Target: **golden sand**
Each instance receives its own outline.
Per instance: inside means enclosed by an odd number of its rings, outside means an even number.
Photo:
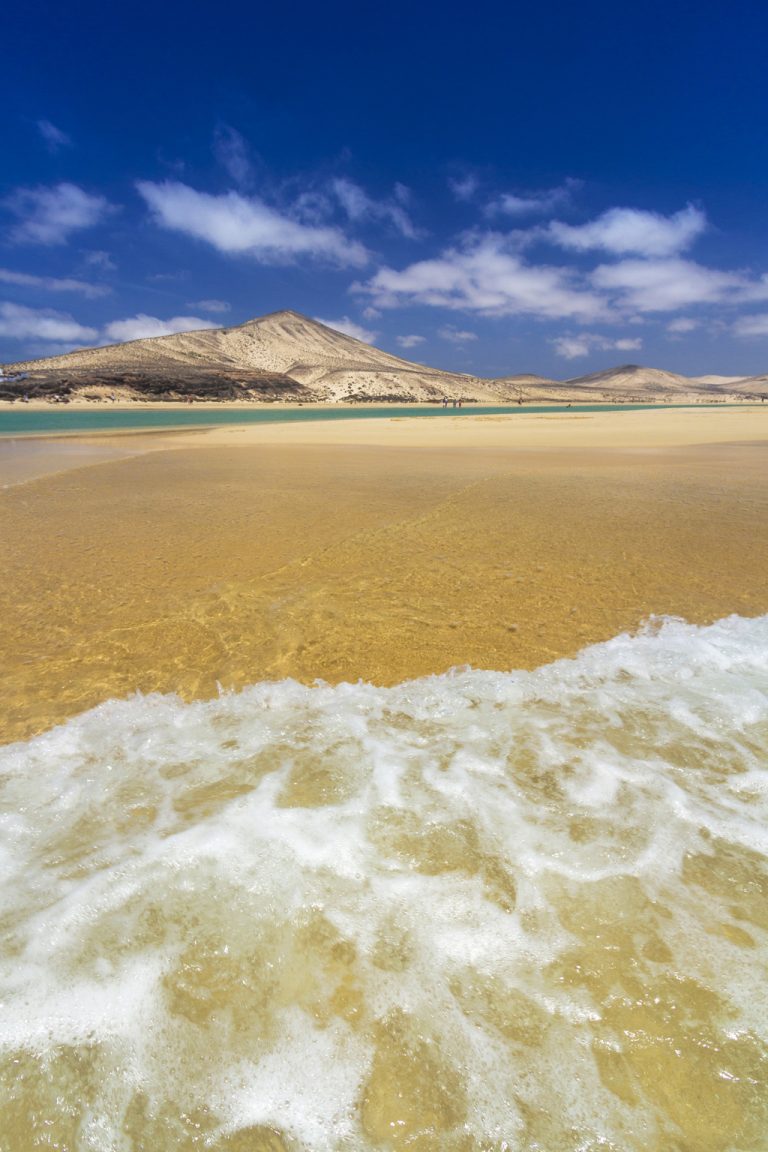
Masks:
[[[768,412],[743,410],[621,413],[371,421],[224,428],[167,441],[174,449],[100,463],[9,488],[0,494],[0,614],[3,658],[4,739],[22,738],[106,699],[139,691],[178,692],[188,699],[270,678],[364,680],[386,684],[463,665],[500,669],[537,666],[641,624],[651,614],[673,614],[704,623],[734,612],[750,616],[766,611]]]

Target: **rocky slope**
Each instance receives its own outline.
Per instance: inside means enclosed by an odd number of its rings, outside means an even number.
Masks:
[[[284,375],[305,389],[306,398],[318,401],[359,400],[436,400],[443,396],[496,400],[507,395],[506,389],[467,375],[450,373],[408,362],[294,312],[282,311],[230,328],[212,329],[135,341],[100,348],[86,349],[47,359],[9,364],[7,371],[88,375],[132,372],[151,376],[205,368],[234,376],[243,371]]]
[[[711,377],[692,379],[659,369],[625,365],[560,382],[528,373],[488,380],[432,368],[397,357],[295,312],[282,310],[237,326],[144,339],[4,366],[6,376],[22,374],[23,380],[0,380],[0,399],[51,397],[125,401],[156,400],[210,400],[436,402],[444,397],[489,403],[577,402],[678,402],[757,397],[768,392],[768,377],[739,378]]]

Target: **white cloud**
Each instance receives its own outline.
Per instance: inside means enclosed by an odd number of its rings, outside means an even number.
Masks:
[[[112,290],[107,286],[89,283],[78,279],[47,277],[0,268],[0,283],[10,284],[15,286],[36,288],[51,292],[79,293],[88,298],[94,298],[108,294]]]
[[[545,214],[568,202],[573,192],[581,185],[580,181],[569,178],[559,187],[521,195],[510,193],[501,194],[486,206],[486,214],[491,215],[502,214],[518,217],[526,215]]]
[[[95,339],[98,335],[97,330],[80,324],[67,314],[46,309],[34,309],[8,302],[0,303],[0,336],[13,339],[36,339],[46,341],[59,341],[69,344],[73,342],[86,343]]]
[[[667,331],[676,334],[684,334],[695,330],[700,326],[700,322],[694,319],[682,317],[670,322],[667,326]]]
[[[71,138],[63,131],[46,119],[37,120],[37,128],[48,149],[52,153],[56,153],[63,149],[72,145]]]
[[[134,317],[113,321],[104,327],[104,337],[117,342],[122,342],[212,328],[217,327],[212,322],[195,316],[179,316],[164,320],[144,314],[139,314]]]
[[[366,343],[372,343],[375,339],[378,333],[366,329],[346,316],[336,320],[332,320],[315,317],[316,321],[328,327]]]
[[[381,312],[377,309],[371,306],[366,306],[368,307],[364,308],[362,314],[364,318],[370,320],[377,319],[381,317]]]
[[[518,253],[510,250],[510,242],[495,232],[468,237],[463,248],[449,248],[440,257],[416,262],[399,271],[383,267],[365,284],[354,285],[353,290],[370,295],[376,307],[391,308],[414,303],[456,310],[470,311],[490,316],[529,315],[544,318],[572,318],[586,321],[603,317],[606,311],[605,304],[597,294],[580,286],[574,274],[567,268],[526,264]]]
[[[590,345],[586,337],[578,336],[573,337],[567,336],[565,337],[560,337],[552,341],[557,355],[569,359],[573,359],[588,355],[590,349]]]
[[[254,171],[249,152],[248,146],[243,136],[234,128],[224,123],[216,127],[214,135],[214,153],[218,161],[238,187],[245,188],[253,183]]]
[[[103,196],[89,194],[79,187],[70,183],[61,183],[54,186],[19,190],[5,203],[21,222],[11,231],[11,239],[17,242],[53,245],[65,243],[73,232],[92,227],[99,223],[114,209]]]
[[[108,252],[101,250],[87,250],[83,252],[83,261],[87,266],[98,268],[104,271],[113,271],[118,267]]]
[[[650,257],[668,257],[685,250],[706,229],[707,221],[703,212],[690,205],[668,218],[656,212],[627,208],[612,208],[593,221],[583,225],[570,225],[557,221],[549,223],[547,234],[560,246],[575,251],[600,250],[619,255],[632,253]]]
[[[452,178],[448,180],[449,186],[455,198],[461,202],[467,202],[473,199],[480,186],[479,180],[473,175],[469,174],[460,178]]]
[[[413,334],[411,335],[407,335],[397,336],[395,339],[399,346],[405,349],[411,349],[425,342],[425,337]]]
[[[561,336],[551,341],[558,355],[566,359],[574,359],[586,356],[595,350],[604,351],[610,350],[635,351],[642,349],[642,338],[628,338],[610,339],[596,334],[582,333],[583,334]]]
[[[451,326],[445,326],[437,331],[437,335],[444,340],[457,345],[461,345],[471,341],[477,340],[477,334],[471,331],[457,329]]]
[[[592,284],[599,289],[612,293],[620,305],[641,312],[655,312],[670,311],[699,304],[708,304],[726,301],[734,303],[744,299],[768,298],[768,286],[751,282],[741,274],[711,269],[691,261],[673,258],[664,260],[627,260],[612,264],[598,266],[591,274]]]
[[[338,178],[332,181],[331,188],[349,219],[355,223],[367,218],[389,221],[400,234],[410,239],[417,238],[418,233],[403,205],[410,197],[409,191],[404,185],[396,184],[394,200],[374,200],[358,185],[346,178]]]
[[[768,314],[760,314],[742,317],[733,324],[733,331],[736,336],[741,337],[755,337],[768,336]]]
[[[362,245],[349,239],[337,228],[306,225],[269,206],[256,197],[244,197],[234,192],[218,195],[205,194],[179,182],[154,183],[143,181],[137,184],[138,190],[150,208],[156,223],[162,227],[205,241],[222,253],[249,255],[264,263],[286,264],[302,256],[323,258],[343,266],[362,266],[367,262],[368,254]]]
[[[228,302],[217,299],[206,299],[193,302],[189,302],[188,306],[192,308],[198,308],[203,311],[215,314],[222,314],[230,311],[231,306]]]

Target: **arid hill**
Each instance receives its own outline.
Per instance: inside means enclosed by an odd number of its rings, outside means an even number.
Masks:
[[[103,380],[131,372],[146,378],[178,377],[183,372],[205,369],[236,379],[241,372],[257,372],[284,376],[303,388],[305,399],[319,401],[360,400],[437,400],[444,396],[497,401],[509,395],[505,387],[494,388],[493,382],[418,365],[385,352],[292,311],[282,311],[230,328],[213,329],[153,338],[68,353],[61,356],[9,365],[7,372],[55,373],[71,382],[97,375]]]
[[[744,396],[763,398],[768,399],[768,374],[741,379],[729,386],[730,391],[739,395]]]
[[[692,379],[662,370],[630,364],[560,382],[529,373],[488,379],[444,371],[404,360],[293,311],[281,311],[232,327],[182,333],[81,350],[54,357],[5,365],[5,381],[0,377],[0,401],[22,397],[132,402],[177,400],[332,402],[439,402],[442,397],[489,403],[689,402],[759,397],[768,390],[768,377],[737,378],[711,377]]]

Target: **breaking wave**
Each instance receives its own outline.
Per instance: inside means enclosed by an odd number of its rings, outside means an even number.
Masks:
[[[0,1107],[6,1148],[110,1149],[347,1150],[715,1150],[763,1148],[768,1124],[768,620],[730,617],[706,628],[668,619],[530,673],[461,671],[389,687],[268,683],[199,704],[157,695],[107,703],[37,738],[0,749]]]

